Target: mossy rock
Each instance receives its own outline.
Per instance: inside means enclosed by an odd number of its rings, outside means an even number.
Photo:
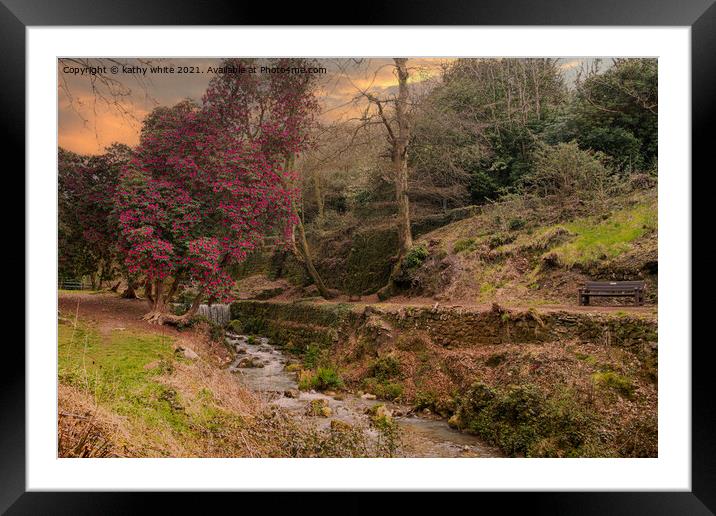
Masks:
[[[387,408],[384,404],[380,403],[368,409],[367,412],[370,416],[371,424],[379,428],[391,428],[394,424],[392,411]]]
[[[330,422],[330,430],[334,432],[349,432],[353,430],[353,426],[350,424],[344,421],[336,419],[332,419]]]
[[[388,282],[394,262],[394,257],[398,244],[397,232],[391,228],[376,230],[369,229],[354,233],[352,241],[352,245],[345,263],[345,275],[343,285],[344,290],[350,294],[359,294],[366,295],[376,292]]]
[[[327,400],[323,399],[315,399],[310,401],[308,405],[306,410],[306,414],[310,416],[326,417],[330,417],[333,412],[329,405]]]
[[[243,333],[244,329],[243,323],[239,320],[238,319],[234,319],[229,322],[228,326],[231,331],[236,334],[240,335]]]

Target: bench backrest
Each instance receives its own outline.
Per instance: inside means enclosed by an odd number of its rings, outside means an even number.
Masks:
[[[622,289],[627,290],[643,290],[645,287],[645,281],[600,281],[596,282],[592,281],[593,282],[586,282],[584,287],[590,290],[618,290]]]

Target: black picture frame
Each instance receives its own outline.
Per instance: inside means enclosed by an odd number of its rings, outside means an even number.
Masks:
[[[25,30],[28,26],[139,25],[397,25],[427,25],[690,26],[692,46],[692,169],[702,164],[705,173],[713,169],[713,164],[707,168],[707,151],[711,141],[708,130],[716,112],[716,5],[713,0],[539,0],[496,0],[435,2],[402,0],[381,3],[370,1],[354,6],[355,13],[338,21],[320,13],[337,13],[335,4],[301,3],[290,5],[220,1],[158,0],[101,1],[97,0],[0,0],[0,69],[4,78],[1,94],[4,155],[21,158],[14,170],[24,170],[25,128],[26,45]],[[712,401],[711,362],[707,359],[708,339],[692,347],[692,492],[483,493],[479,496],[510,510],[520,505],[531,514],[713,514],[716,510],[715,408]],[[2,388],[0,392],[1,425],[0,430],[0,510],[12,514],[93,514],[134,512],[139,499],[126,493],[49,493],[25,492],[25,360],[23,347],[6,345],[3,354]],[[176,504],[189,509],[188,500],[198,503],[197,497],[178,493],[148,495],[161,503],[167,512]],[[371,508],[355,494],[356,503],[345,503],[343,512],[367,512]],[[276,494],[263,498],[264,509],[292,498]],[[23,258],[15,255],[13,267],[30,275]],[[212,501],[226,502],[227,494],[210,494]],[[412,495],[411,503],[423,504],[421,496]],[[691,341],[668,344],[690,346]],[[19,191],[24,191],[24,181],[19,181]],[[466,503],[458,498],[451,503]]]

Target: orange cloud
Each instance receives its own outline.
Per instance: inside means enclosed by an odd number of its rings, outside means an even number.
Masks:
[[[109,105],[97,96],[91,77],[64,74],[58,65],[59,82],[58,145],[76,152],[94,154],[103,152],[104,148],[114,142],[134,145],[138,143],[141,120],[157,105],[172,105],[185,98],[200,99],[211,77],[209,74],[151,74],[140,78],[130,75],[117,75],[123,94],[115,98],[120,105]],[[392,58],[338,59],[321,59],[328,72],[320,78],[319,96],[324,112],[324,120],[331,121],[357,116],[365,105],[365,99],[360,99],[361,89],[382,96],[394,94],[397,83]],[[418,58],[409,58],[410,84],[417,84],[428,79],[438,77],[442,68],[454,58]],[[219,65],[220,59],[166,59],[162,64],[196,66]],[[564,59],[561,65],[565,71],[572,69],[583,61],[579,59]],[[120,59],[129,63],[137,61],[133,59]],[[122,109],[130,116],[122,116]]]

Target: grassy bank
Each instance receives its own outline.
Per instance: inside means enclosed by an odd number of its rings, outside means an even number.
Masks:
[[[211,341],[207,328],[195,327],[171,334],[161,327],[137,328],[137,324],[121,327],[116,320],[92,320],[61,317],[58,329],[58,452],[60,457],[358,457],[390,455],[393,451],[375,444],[361,427],[318,429],[311,422],[290,415],[270,406],[243,387],[239,380],[216,359],[216,347],[224,344]],[[187,359],[181,350],[190,347],[198,356]]]
[[[193,363],[174,352],[174,338],[135,330],[111,329],[102,334],[95,328],[83,322],[76,324],[59,324],[58,371],[59,382],[89,409],[96,408],[109,415],[106,439],[112,441],[112,454],[147,456],[240,455],[247,451],[245,446],[238,446],[235,440],[245,438],[256,403],[245,393],[217,375],[211,375],[203,381],[200,377],[201,366]],[[72,444],[64,443],[64,449],[69,450]]]

